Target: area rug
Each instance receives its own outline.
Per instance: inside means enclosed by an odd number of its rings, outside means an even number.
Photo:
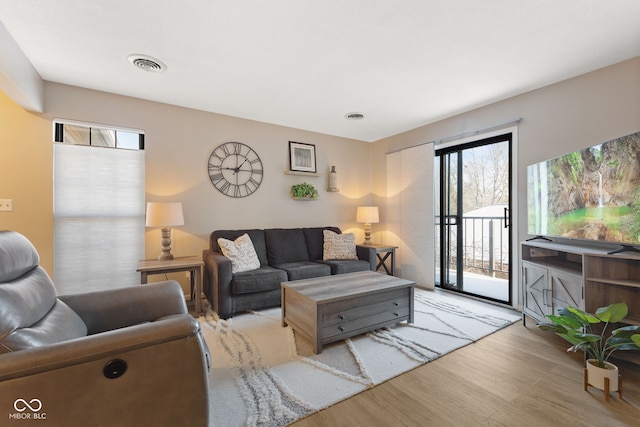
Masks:
[[[444,293],[416,289],[414,324],[402,323],[343,341],[325,346],[320,354],[313,354],[310,342],[295,334],[291,328],[281,326],[281,308],[276,308],[242,314],[225,321],[210,311],[200,318],[202,332],[211,352],[213,364],[210,374],[210,425],[227,427],[254,426],[284,426],[482,338],[519,320],[517,313],[474,301],[468,302]]]

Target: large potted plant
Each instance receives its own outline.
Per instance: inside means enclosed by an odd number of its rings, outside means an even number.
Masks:
[[[616,303],[605,307],[598,308],[593,315],[574,307],[568,307],[559,310],[557,315],[548,315],[549,322],[542,322],[537,325],[541,330],[553,332],[572,344],[567,351],[583,350],[587,354],[586,375],[589,384],[601,390],[614,391],[618,391],[618,368],[607,360],[617,350],[640,350],[640,326],[626,326],[615,329],[607,337],[607,330],[610,324],[622,321],[628,315],[628,306],[624,303]],[[605,378],[609,378],[609,390],[605,386]]]

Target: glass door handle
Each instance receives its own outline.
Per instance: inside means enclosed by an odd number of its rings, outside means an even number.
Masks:
[[[508,228],[510,226],[509,221],[509,209],[506,207],[504,207],[504,228]]]

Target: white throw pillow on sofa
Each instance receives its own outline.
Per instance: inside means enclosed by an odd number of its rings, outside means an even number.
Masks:
[[[339,234],[329,230],[323,230],[324,237],[323,254],[323,260],[358,260],[356,249],[355,238],[355,234],[349,233]]]
[[[232,263],[232,273],[235,273],[254,270],[260,268],[260,262],[252,242],[248,234],[245,233],[239,237],[234,241],[218,237],[217,242],[221,249],[224,256],[230,259]]]

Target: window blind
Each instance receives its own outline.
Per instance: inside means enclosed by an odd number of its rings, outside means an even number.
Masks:
[[[435,285],[435,271],[434,180],[434,151],[432,142],[387,154],[387,243],[398,246],[396,264],[401,277],[410,280],[423,287],[433,289]]]
[[[144,192],[144,151],[63,144],[55,143],[54,148],[54,275],[59,294],[66,294],[134,285],[140,283],[139,275],[136,271],[138,261],[144,257],[144,217],[145,213]]]

